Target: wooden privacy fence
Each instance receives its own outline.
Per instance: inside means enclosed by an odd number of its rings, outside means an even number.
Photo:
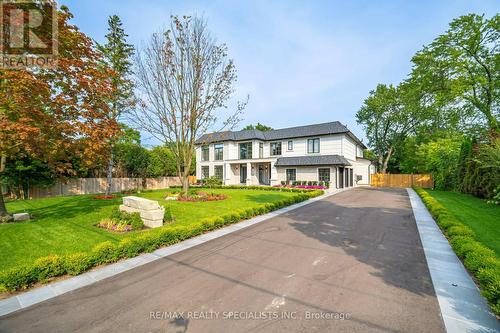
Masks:
[[[31,199],[58,196],[90,194],[104,193],[107,186],[107,178],[78,178],[76,179],[70,179],[66,181],[58,181],[52,186],[47,188],[35,187],[30,188],[29,193]],[[167,188],[171,186],[176,186],[181,185],[180,181],[178,177],[159,177],[157,178],[113,178],[111,189],[112,192],[118,192],[132,190],[142,190],[146,189],[150,190]],[[196,176],[190,176],[189,180],[192,185],[196,182]]]
[[[434,182],[431,174],[373,174],[371,177],[371,186],[380,187],[400,187],[405,188],[413,186],[417,186],[425,188],[434,188]]]

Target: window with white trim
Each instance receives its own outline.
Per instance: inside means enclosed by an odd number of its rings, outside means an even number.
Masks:
[[[214,145],[214,160],[223,160],[223,151],[224,145],[223,143],[219,143]]]
[[[286,181],[296,181],[296,169],[286,169]]]
[[[270,145],[270,155],[272,156],[281,155],[282,153],[282,143],[280,142],[272,142]]]
[[[223,178],[223,166],[214,166],[214,176],[219,179],[222,180]]]
[[[209,166],[202,166],[201,169],[201,177],[202,179],[209,178]]]
[[[308,139],[308,153],[319,153],[320,151],[320,139],[318,138],[314,138],[316,139]]]
[[[209,161],[209,146],[207,145],[203,145],[201,149],[202,149],[202,161]]]
[[[326,181],[330,182],[330,168],[319,168],[318,171],[318,180],[321,181]]]

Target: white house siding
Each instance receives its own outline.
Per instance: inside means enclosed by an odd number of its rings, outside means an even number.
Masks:
[[[342,140],[342,155],[347,159],[351,161],[357,160],[356,159],[356,146],[355,142],[346,135],[343,135]]]
[[[373,174],[373,169],[369,160],[362,159],[358,159],[357,161],[351,163],[354,170],[354,180],[357,180],[356,176],[359,175],[363,178],[361,180],[357,182],[357,185],[370,185],[370,180],[372,172]]]

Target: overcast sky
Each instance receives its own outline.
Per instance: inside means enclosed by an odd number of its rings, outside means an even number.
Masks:
[[[345,124],[360,138],[364,138],[363,129],[355,122],[355,114],[370,91],[379,83],[389,83],[396,84],[405,78],[411,69],[411,58],[413,54],[446,30],[449,22],[458,16],[474,12],[490,17],[500,10],[500,0],[428,1],[253,1],[249,1],[125,0],[68,0],[58,2],[68,6],[75,17],[73,21],[80,29],[95,40],[102,42],[107,29],[107,16],[117,14],[122,20],[131,44],[138,45],[149,38],[152,33],[169,24],[170,15],[203,15],[208,22],[209,28],[219,42],[227,44],[230,56],[235,62],[238,72],[238,79],[235,96],[229,107],[234,108],[237,100],[243,100],[248,93],[250,99],[240,126],[259,122],[277,128],[325,122],[337,120]],[[155,143],[144,134],[143,141],[147,144]]]

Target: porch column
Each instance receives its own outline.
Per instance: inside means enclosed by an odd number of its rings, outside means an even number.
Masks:
[[[278,178],[278,174],[277,169],[271,161],[270,166],[270,184],[271,186],[280,184],[279,183]]]
[[[252,167],[250,162],[247,162],[247,174],[246,185],[252,185]]]
[[[229,163],[225,163],[224,168],[224,185],[230,185],[231,183],[232,175],[231,164]]]

